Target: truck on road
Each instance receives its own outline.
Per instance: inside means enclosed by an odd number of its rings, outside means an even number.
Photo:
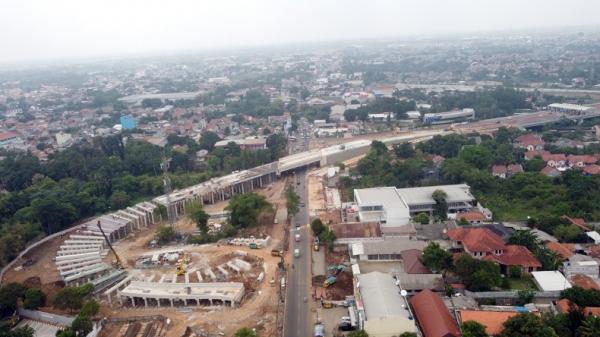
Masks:
[[[325,335],[325,328],[323,324],[319,323],[316,323],[314,327],[314,337],[324,337]]]

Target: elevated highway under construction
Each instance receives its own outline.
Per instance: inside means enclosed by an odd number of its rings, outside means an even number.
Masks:
[[[316,149],[283,157],[277,161],[250,169],[241,171],[235,171],[228,175],[211,179],[202,183],[179,190],[154,198],[153,202],[166,207],[170,217],[176,218],[185,211],[186,203],[197,201],[203,203],[213,203],[231,198],[234,194],[248,192],[271,183],[279,177],[290,173],[296,170],[312,166],[324,166],[338,163],[368,153],[372,140],[356,140],[320,149]],[[388,146],[402,143],[428,139],[434,136],[449,133],[449,131],[437,130],[426,130],[413,132],[405,135],[383,139],[380,140]]]

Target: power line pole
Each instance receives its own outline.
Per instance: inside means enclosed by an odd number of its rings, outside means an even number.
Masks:
[[[163,172],[163,177],[164,191],[166,195],[167,205],[167,216],[171,227],[174,227],[175,214],[171,200],[171,194],[172,190],[171,181],[168,172],[170,159],[165,156],[164,155],[162,161],[160,165]]]

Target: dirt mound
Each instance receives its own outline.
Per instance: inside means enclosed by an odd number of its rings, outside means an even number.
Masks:
[[[323,275],[315,275],[317,276],[313,276],[312,281],[312,285],[315,286],[322,286],[324,281],[326,280],[327,276]]]
[[[346,296],[353,294],[353,280],[351,274],[347,272],[343,272],[337,276],[336,283],[331,286],[327,288],[327,298],[333,300],[344,300]]]
[[[32,276],[23,281],[23,284],[28,287],[31,288],[41,288],[41,281],[40,277],[34,276]]]

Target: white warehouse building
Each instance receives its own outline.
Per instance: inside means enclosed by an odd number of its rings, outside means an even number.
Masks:
[[[436,202],[431,195],[437,190],[442,190],[447,194],[446,201],[449,213],[456,213],[470,210],[477,207],[477,201],[470,191],[470,187],[465,184],[458,184],[456,185],[446,185],[406,188],[399,189],[395,187],[380,187],[354,190],[354,197],[358,207],[358,214],[360,222],[379,222],[382,227],[394,227],[403,226],[409,223],[410,217],[420,213],[427,213],[432,214]]]

